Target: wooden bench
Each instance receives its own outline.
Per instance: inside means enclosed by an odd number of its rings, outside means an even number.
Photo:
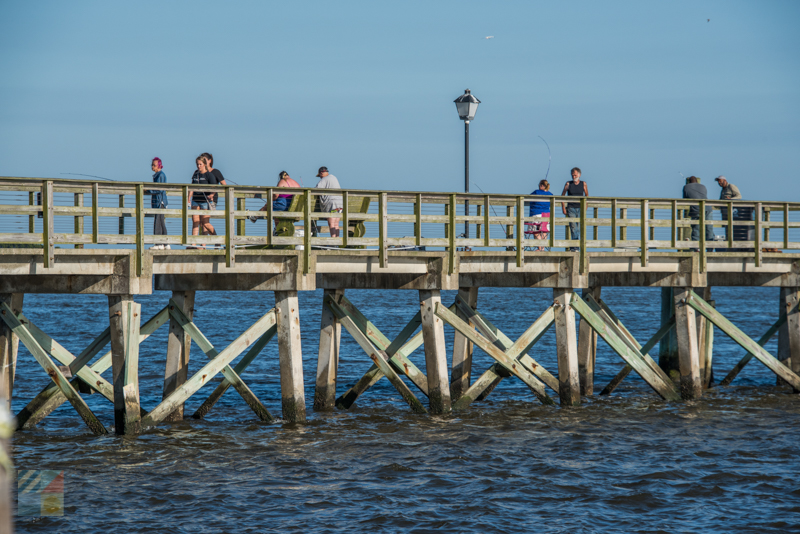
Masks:
[[[273,235],[276,237],[291,237],[295,236],[295,223],[300,221],[287,218],[280,218],[278,215],[283,212],[273,212],[273,217],[275,221],[275,230]],[[356,213],[365,214],[369,211],[370,197],[352,197],[348,199],[348,213],[352,214]],[[363,237],[366,233],[366,228],[363,220],[353,220],[348,225],[348,236],[358,238]],[[306,193],[294,195],[286,211],[291,212],[302,212]],[[290,245],[275,245],[271,246],[263,245],[247,246],[247,248],[271,248],[275,249],[294,248]],[[322,227],[317,226],[318,233],[323,229],[328,233],[327,226]],[[319,211],[319,203],[317,198],[315,210]]]

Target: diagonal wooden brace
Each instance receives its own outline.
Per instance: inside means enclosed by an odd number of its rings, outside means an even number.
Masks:
[[[169,311],[170,315],[192,339],[205,354],[213,361],[219,353],[191,320],[185,314],[179,305],[170,298],[169,305]],[[271,422],[276,420],[268,411],[260,401],[244,382],[233,368],[226,364],[221,371],[226,380],[232,385],[245,401],[262,421]],[[275,321],[275,308],[266,313],[271,313]]]
[[[517,358],[533,374],[554,391],[558,393],[558,379],[527,354],[554,322],[553,308],[549,307],[528,330],[538,332],[520,352],[521,356]],[[457,296],[456,304],[461,312],[466,316],[469,321],[473,322],[478,330],[496,346],[505,352],[515,344],[498,328],[479,312],[473,309]],[[525,339],[525,333],[518,341]]]
[[[10,307],[3,301],[0,305],[0,316],[7,325],[15,333],[45,371],[73,406],[93,433],[97,435],[107,434],[107,430],[86,404],[79,394],[67,380],[56,365],[51,361],[46,352],[36,340],[27,328],[17,318]]]
[[[612,322],[607,322],[599,315],[579,296],[575,295],[570,304],[580,316],[586,320],[589,324],[608,344],[616,352],[665,400],[680,400],[681,396],[676,387],[669,378],[664,379],[663,375],[653,370],[639,350],[629,345]]]
[[[661,340],[665,336],[675,327],[675,318],[674,314],[650,339],[639,351],[643,354],[648,354]],[[607,395],[613,392],[624,379],[633,369],[631,365],[626,363],[624,367],[609,383],[601,392],[600,395]],[[625,328],[625,332],[629,332]]]
[[[554,322],[554,312],[552,307],[547,309],[521,337],[515,344],[481,314],[462,303],[457,302],[460,310],[483,335],[497,347],[510,355],[522,354],[515,358],[529,371],[551,388],[557,391],[558,383],[557,379],[527,354],[530,349],[544,334]],[[454,405],[454,409],[462,409],[467,407],[471,402],[485,399],[504,377],[505,378],[512,375],[501,363],[495,363],[474,382]],[[522,350],[518,348],[524,343],[528,343]]]
[[[349,316],[346,316],[341,319],[341,323],[373,361],[374,363],[393,385],[415,413],[427,413],[427,410],[397,374],[389,363],[388,355],[383,351],[375,347],[367,336],[363,333]]]
[[[18,428],[31,428],[51,413],[67,400],[56,385],[47,385],[17,416]],[[99,336],[76,358],[76,362],[69,364],[73,377],[80,368],[78,363],[82,360],[90,361],[104,346],[110,342],[110,328],[108,328]],[[169,308],[165,307],[140,327],[140,333],[139,344],[146,339],[161,326],[167,322]],[[111,351],[109,351],[90,366],[91,372],[101,375],[112,366]],[[70,382],[76,387],[80,380],[79,375]],[[85,382],[90,387],[98,391],[93,383]],[[113,402],[113,392],[110,398],[104,394],[104,396]],[[143,416],[147,413],[142,410],[141,415]]]
[[[778,376],[790,384],[796,390],[800,390],[800,377],[764,349],[756,342],[735,326],[726,318],[695,293],[691,291],[686,303],[704,316],[733,340],[765,365]]]
[[[278,328],[274,326],[268,330],[259,339],[248,351],[237,364],[233,369],[235,373],[240,374],[246,370],[246,369],[275,335]],[[192,416],[194,419],[201,419],[206,415],[232,384],[226,377],[222,381],[207,399],[201,405]]]
[[[391,343],[380,331],[360,313],[350,301],[343,297],[341,306],[328,296],[325,303],[331,311],[340,321],[345,317],[350,317],[356,327],[380,350],[384,351],[389,358],[390,365],[398,372],[407,376],[423,394],[428,395],[427,377],[407,357],[423,343],[423,336],[421,331],[409,340],[408,339],[421,323],[421,314],[418,312]],[[352,387],[340,397],[336,399],[336,406],[341,409],[348,409],[354,404],[358,397],[375,384],[384,374],[377,365],[373,364],[364,376]]]
[[[554,404],[553,400],[548,396],[544,389],[544,384],[537,379],[520,361],[510,357],[508,353],[501,350],[490,341],[478,333],[467,323],[461,319],[457,315],[441,305],[437,305],[435,314],[449,324],[499,363],[507,370],[519,378],[530,387],[536,397],[544,404]],[[457,404],[467,397],[466,393]]]
[[[741,371],[750,361],[754,356],[748,352],[736,365],[720,383],[721,386],[726,386],[730,384]],[[762,347],[772,338],[774,334],[778,332],[782,326],[786,323],[787,317],[784,313],[779,318],[758,341],[757,344]]]
[[[272,309],[264,315],[242,334],[215,357],[165,399],[145,417],[142,420],[142,426],[153,426],[161,421],[174,410],[176,406],[184,402],[225,368],[242,352],[251,345],[261,336],[272,327],[276,325],[276,310]]]

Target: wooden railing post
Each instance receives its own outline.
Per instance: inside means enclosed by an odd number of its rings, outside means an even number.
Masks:
[[[617,235],[617,199],[612,199],[611,210],[611,245],[612,249],[616,247]]]
[[[727,229],[728,245],[727,245],[729,249],[733,248],[734,233],[733,220],[733,205],[732,201],[727,201]]]
[[[450,203],[448,206],[449,220],[449,224],[447,225],[448,231],[447,235],[449,244],[448,248],[449,264],[448,270],[449,274],[453,274],[456,252],[456,227],[455,223],[456,207],[456,194],[450,194]]]
[[[554,247],[555,235],[555,228],[554,224],[555,216],[555,198],[551,196],[550,203],[550,210],[549,231],[550,229],[549,236],[549,246],[551,249]]]
[[[415,231],[415,245],[418,247],[422,245],[422,218],[422,195],[419,193],[417,193],[415,201],[415,217],[416,219],[414,231]]]
[[[54,264],[54,229],[53,190],[53,181],[45,181],[42,185],[42,202],[43,224],[42,240],[43,242],[43,267],[48,268]]]
[[[785,202],[783,209],[783,248],[788,250],[789,246],[789,204]]]
[[[340,231],[342,239],[342,247],[348,247],[349,227],[349,192],[345,190],[342,194],[343,201],[343,205],[341,227]]]
[[[671,247],[677,247],[677,201],[672,199],[671,204]]]
[[[33,213],[28,217],[29,221],[29,233],[35,233],[35,221],[36,217]],[[36,194],[33,192],[29,192],[29,206],[36,206],[36,199],[35,201]]]
[[[648,264],[647,236],[648,236],[648,221],[647,217],[648,211],[648,200],[641,200],[640,211],[641,244],[641,266],[645,268]]]
[[[580,214],[579,215],[579,252],[580,256],[579,263],[579,272],[586,275],[588,267],[586,244],[587,238],[586,217],[587,206],[585,197],[581,197],[579,201]]]
[[[523,214],[524,206],[523,197],[519,196],[518,195],[516,205],[516,263],[517,267],[522,267],[523,261],[523,245],[524,233]]]
[[[74,216],[74,233],[81,236],[84,232],[84,218],[81,214],[81,216]],[[84,193],[74,193],[74,207],[84,207]],[[83,249],[85,245],[76,243],[74,246],[75,249]]]
[[[266,242],[270,247],[273,243],[273,230],[274,226],[273,209],[273,192],[272,188],[267,188],[267,199],[266,203],[267,209],[267,218],[268,224]]]
[[[246,236],[246,219],[236,219],[236,236]],[[246,208],[246,198],[243,197],[236,199],[237,211],[244,211]]]
[[[143,199],[144,195],[143,188],[143,184],[138,183],[135,189],[135,220],[136,224],[135,231],[136,255],[136,270],[137,276],[141,276],[143,271],[144,251],[144,226]],[[120,199],[124,198],[121,194]]]
[[[225,228],[226,265],[226,267],[233,267],[235,264],[235,252],[234,248],[235,242],[234,236],[235,218],[234,212],[235,196],[235,192],[233,186],[225,186],[225,211],[226,215]]]
[[[99,228],[99,184],[96,182],[92,184],[92,244],[98,244]]]
[[[484,224],[485,228],[484,237],[484,246],[489,246],[490,242],[490,226],[489,222],[490,218],[490,199],[489,195],[484,195]]]
[[[699,200],[699,221],[698,219],[699,227],[699,259],[700,263],[699,267],[701,273],[706,271],[706,248],[705,225],[706,221],[705,210],[705,200]]]
[[[189,203],[190,201],[188,193],[188,185],[184,185],[182,188],[182,231],[181,229],[182,237],[182,243],[184,246],[188,245],[188,217]]]
[[[482,225],[483,227],[482,223],[478,222],[477,224],[476,222],[476,239],[481,239]],[[482,204],[477,204],[476,207],[476,215],[480,217],[481,215],[482,217]]]
[[[125,218],[121,215],[119,218],[119,222],[118,235],[125,235]],[[125,208],[125,195],[119,195],[119,208]]]
[[[762,245],[761,247],[762,239],[762,202],[757,202],[755,206],[755,215],[754,219],[755,227],[754,239],[755,257],[755,266],[760,268],[762,260]]]
[[[312,200],[313,194],[308,190],[305,191],[305,200],[303,208],[304,220],[303,254],[304,260],[304,265],[303,270],[304,274],[308,274],[310,271],[310,252],[311,226]],[[271,206],[271,199],[269,203]]]
[[[627,241],[627,225],[623,222],[620,226],[620,241]],[[623,207],[624,208],[620,208],[620,219],[627,220],[627,215],[628,209]]]
[[[379,264],[381,268],[387,267],[388,231],[388,193],[380,193],[379,198]]]
[[[593,226],[593,240],[598,240],[599,232],[599,227],[597,223],[596,222]],[[599,212],[597,207],[593,208],[593,218],[596,219],[598,218],[598,214]]]

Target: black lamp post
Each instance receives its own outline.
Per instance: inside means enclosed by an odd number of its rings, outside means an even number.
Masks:
[[[473,120],[480,101],[472,95],[469,89],[466,89],[464,94],[460,96],[454,101],[456,105],[459,118],[464,121],[465,125],[465,192],[469,193],[469,122]],[[469,223],[465,221],[465,238],[469,238]],[[469,205],[468,200],[465,200],[465,216],[469,216]]]

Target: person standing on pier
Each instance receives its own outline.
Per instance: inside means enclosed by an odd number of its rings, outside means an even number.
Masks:
[[[343,209],[343,203],[342,196],[338,195],[320,195],[321,211],[326,213],[337,214],[341,213]],[[321,178],[315,188],[337,189],[341,189],[338,179],[333,175],[329,173],[327,167],[319,167],[317,177]],[[339,217],[328,217],[328,221],[330,237],[339,237]]]
[[[588,197],[588,187],[585,181],[580,181],[581,173],[580,168],[576,167],[571,170],[572,180],[567,182],[562,192],[561,196],[569,196]],[[562,211],[565,216],[572,218],[580,218],[580,204],[570,202],[565,205],[562,201]],[[579,223],[573,222],[569,222],[569,228],[572,240],[576,240],[580,239],[580,232]],[[578,247],[571,247],[570,251],[578,251]]]
[[[168,203],[166,191],[162,190],[148,190],[147,193],[151,194],[151,207],[155,209],[166,209]],[[160,158],[156,157],[151,160],[151,168],[154,173],[153,178],[153,183],[166,183],[167,179],[163,170],[163,164]],[[165,215],[157,213],[154,217],[154,235],[168,235],[165,223]],[[170,244],[155,244],[151,249],[158,250],[166,250],[170,249]]]
[[[700,179],[695,176],[691,176],[687,179],[687,183],[683,189],[683,199],[694,199],[707,200],[707,188],[700,183]],[[712,225],[705,225],[705,238],[707,242],[714,240],[714,233]],[[700,210],[699,206],[691,206],[689,212],[691,220],[699,220]],[[699,225],[691,225],[691,241],[699,241]],[[708,207],[705,210],[705,219],[709,221],[713,208]]]
[[[737,186],[728,182],[725,176],[721,175],[714,179],[720,185],[721,189],[720,200],[741,200],[742,196]],[[720,207],[722,221],[727,221],[728,217],[728,207]],[[728,239],[728,228],[726,225],[725,229],[726,235],[726,239]]]
[[[209,171],[206,157],[202,155],[196,158],[197,169],[192,176],[192,183],[196,186],[221,184],[226,185],[224,181],[218,183],[216,175]],[[214,210],[216,205],[213,192],[206,192],[193,189],[188,192],[191,199],[190,208],[196,210]],[[205,216],[199,215],[192,215],[193,228],[192,229],[192,235],[200,235],[201,230],[203,235],[216,235],[215,229],[210,222],[210,216]],[[203,244],[201,248],[206,247]]]
[[[532,233],[534,238],[538,240],[542,240],[546,239],[550,224],[546,221],[536,223],[526,223],[526,234]],[[539,202],[530,202],[529,209],[529,216],[534,217],[550,217],[550,201],[541,201]],[[540,196],[553,196],[553,193],[549,191],[550,185],[548,181],[544,179],[539,182],[539,187],[530,194]],[[544,251],[546,247],[540,246],[535,250],[540,251]]]

